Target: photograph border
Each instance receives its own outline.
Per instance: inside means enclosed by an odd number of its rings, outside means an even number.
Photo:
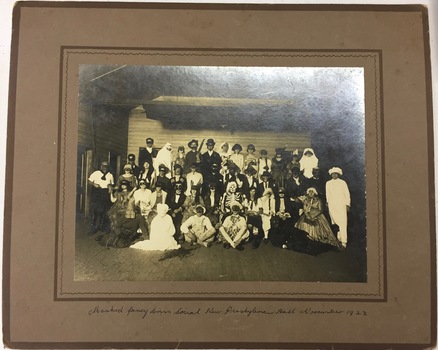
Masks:
[[[386,264],[385,203],[384,168],[383,131],[383,85],[382,50],[378,49],[345,50],[341,49],[262,49],[211,49],[207,48],[105,47],[75,46],[62,46],[60,56],[58,156],[59,169],[57,189],[56,244],[55,267],[55,300],[59,301],[94,300],[213,300],[308,301],[348,301],[385,302],[387,298]],[[376,151],[374,155],[363,155],[372,162],[375,158],[375,177],[377,185],[376,195],[377,207],[377,253],[378,259],[377,276],[378,291],[374,293],[363,293],[353,292],[349,293],[335,292],[320,293],[312,292],[280,292],[276,293],[258,292],[179,292],[175,291],[151,292],[66,291],[63,286],[65,191],[65,161],[66,157],[67,117],[68,112],[67,103],[69,91],[69,55],[100,55],[103,59],[108,56],[158,56],[185,57],[189,56],[198,57],[207,56],[216,57],[255,57],[259,58],[268,57],[290,58],[295,57],[340,58],[369,58],[373,60],[374,71],[367,74],[373,78],[374,97],[374,109],[371,113],[365,110],[364,121],[366,127],[367,114],[371,115],[374,111],[374,116]],[[304,283],[297,281],[259,281],[265,283]],[[364,84],[367,75],[364,71]],[[365,95],[364,105],[368,102]],[[223,284],[227,281],[216,281]],[[172,281],[173,284],[181,281]],[[370,282],[366,281],[363,286]],[[251,283],[256,281],[245,281]],[[339,283],[334,281],[329,283]]]

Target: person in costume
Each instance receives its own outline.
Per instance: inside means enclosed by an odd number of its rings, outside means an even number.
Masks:
[[[318,198],[318,191],[314,188],[308,188],[306,194],[306,195],[298,198],[303,204],[303,213],[296,223],[295,227],[306,232],[310,239],[323,243],[329,244],[338,249],[341,248],[341,244],[333,233],[328,222],[323,213],[323,204],[320,198]]]
[[[170,170],[172,169],[172,159],[173,161],[172,152],[172,146],[170,143],[166,143],[164,147],[158,151],[157,155],[155,159],[155,163],[154,166],[157,172],[161,165],[164,165],[169,171],[166,175],[170,180],[171,176]]]
[[[348,213],[350,210],[351,202],[349,189],[346,182],[339,177],[343,175],[343,171],[338,167],[334,167],[329,170],[329,174],[333,178],[326,183],[326,198],[330,217],[333,224],[338,226],[339,230],[337,233],[338,240],[342,243],[343,247],[347,247],[348,238],[347,229],[348,217]]]
[[[110,194],[111,187],[114,183],[114,177],[109,171],[108,162],[104,161],[101,164],[100,169],[93,172],[88,178],[88,182],[91,186],[90,210],[91,220],[91,225],[89,235],[95,234],[98,230],[107,231],[109,230],[109,224],[106,219],[106,213],[109,209],[111,205]]]
[[[224,248],[228,249],[232,247],[238,250],[244,250],[243,244],[245,240],[247,240],[249,236],[249,232],[247,228],[246,218],[241,214],[242,206],[239,202],[230,202],[231,214],[227,217],[226,217],[223,223],[220,227],[218,237],[219,241],[223,243]]]
[[[305,148],[303,152],[303,156],[300,160],[300,170],[306,178],[311,178],[313,175],[313,169],[318,167],[318,159],[315,155],[315,153],[312,148]]]
[[[150,236],[149,240],[140,241],[130,246],[130,248],[142,250],[155,250],[162,251],[179,249],[181,247],[174,238],[175,228],[171,217],[167,214],[169,207],[165,204],[158,204],[157,209],[157,214],[151,223]]]
[[[216,230],[207,216],[205,216],[206,210],[202,205],[198,204],[194,209],[192,214],[181,226],[181,231],[184,235],[185,241],[190,243],[193,245],[198,244],[202,245],[206,247],[210,247],[212,242],[213,242]]]

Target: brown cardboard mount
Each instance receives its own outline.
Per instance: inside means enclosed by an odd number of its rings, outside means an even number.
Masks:
[[[397,348],[427,348],[436,345],[436,267],[431,72],[427,8],[420,6],[150,4],[130,3],[18,2],[14,10],[8,129],[4,244],[3,316],[5,345],[12,348]],[[245,279],[231,281],[183,280],[123,280],[78,280],[76,273],[81,267],[74,263],[81,246],[75,239],[78,168],[78,149],[87,130],[81,128],[82,110],[77,96],[84,92],[80,84],[84,65],[110,66],[106,71],[137,66],[207,67],[275,67],[362,67],[364,74],[364,127],[363,169],[366,175],[366,255],[363,280],[257,281]],[[126,152],[138,149],[130,133],[124,141]],[[105,97],[97,94],[86,97],[105,103]],[[108,84],[108,97],[118,83]],[[339,132],[333,125],[326,134]],[[349,123],[345,118],[336,127]],[[237,103],[224,99],[219,103]],[[185,134],[187,141],[195,136]],[[216,99],[202,102],[217,103]]]

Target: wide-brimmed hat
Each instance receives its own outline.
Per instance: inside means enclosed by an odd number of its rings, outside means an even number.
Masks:
[[[206,145],[213,145],[214,146],[215,145],[215,141],[214,140],[210,138],[210,139],[207,140]]]
[[[202,214],[205,214],[206,210],[205,207],[199,204],[195,206],[194,211],[195,213],[199,212],[197,211],[200,207],[202,210]]]
[[[231,209],[235,206],[239,207],[239,210],[242,210],[242,206],[239,202],[235,201],[232,201],[229,206]]]
[[[159,165],[158,170],[160,171],[164,171],[166,174],[169,170],[164,164],[160,164],[162,165]]]
[[[271,177],[271,173],[265,170],[261,175],[261,177]]]
[[[194,147],[198,147],[198,140],[193,139],[188,143],[188,147],[190,148]]]

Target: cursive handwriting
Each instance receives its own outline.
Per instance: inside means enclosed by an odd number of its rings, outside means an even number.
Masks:
[[[203,308],[199,307],[192,308],[185,306],[178,306],[174,308],[162,308],[155,306],[151,308],[142,306],[119,306],[103,307],[98,305],[93,308],[88,310],[88,316],[99,315],[123,315],[129,317],[139,316],[143,319],[149,317],[153,317],[167,315],[171,315],[195,317],[203,315],[214,316],[225,316],[229,317],[236,316],[250,317],[257,316],[274,316],[272,317],[291,316],[297,317],[304,316],[322,316],[326,315],[330,316],[351,317],[365,317],[368,315],[366,310],[358,309],[338,309],[334,308],[320,309],[308,306],[300,307],[294,307],[266,308],[253,306],[249,307],[227,306],[225,307],[211,306]]]

